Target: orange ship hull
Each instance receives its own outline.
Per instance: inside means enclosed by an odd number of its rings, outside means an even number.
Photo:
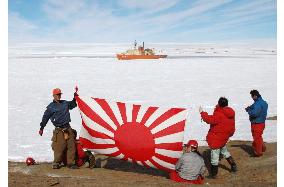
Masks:
[[[117,59],[120,60],[126,60],[141,59],[154,59],[165,58],[168,56],[166,55],[135,55],[121,54],[117,54]]]

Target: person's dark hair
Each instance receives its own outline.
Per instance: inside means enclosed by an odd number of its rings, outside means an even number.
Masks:
[[[251,90],[250,92],[251,96],[254,96],[261,97],[261,96],[257,90]]]
[[[224,97],[220,97],[218,101],[218,105],[221,107],[225,107],[228,106],[228,99]]]

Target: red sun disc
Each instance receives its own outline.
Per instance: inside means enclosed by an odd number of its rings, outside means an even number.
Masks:
[[[137,161],[145,161],[149,159],[154,155],[155,151],[155,144],[153,135],[147,127],[136,122],[129,122],[125,124],[124,124],[117,129],[114,135],[114,139],[117,146],[120,151],[128,158],[130,158]]]

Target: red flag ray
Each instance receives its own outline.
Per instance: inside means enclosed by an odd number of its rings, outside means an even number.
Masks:
[[[106,122],[95,112],[83,101],[78,97],[77,99],[78,105],[83,113],[92,120],[96,123],[100,125],[110,131],[114,133],[116,131]]]
[[[149,160],[143,162],[143,164],[144,162],[147,167],[158,168],[156,166],[152,164]]]
[[[142,161],[141,162],[142,164],[148,168],[150,168],[150,167],[146,162]]]
[[[104,154],[104,155],[112,157],[116,157],[120,155],[121,153],[122,152],[118,151],[110,154]]]
[[[115,115],[113,111],[109,105],[106,101],[105,99],[93,98],[102,108],[114,123],[118,128],[121,124],[119,124],[118,120],[117,120]]]
[[[181,121],[173,125],[166,128],[165,129],[158,132],[154,134],[154,138],[157,138],[171,134],[174,134],[175,133],[184,131],[185,120]]]
[[[82,125],[87,131],[91,136],[105,139],[113,139],[113,137],[111,137],[105,134],[94,130],[88,127],[82,119]]]
[[[138,114],[138,113],[140,109],[141,105],[133,105],[132,114],[132,122],[136,122],[136,121]]]
[[[157,168],[159,168],[166,171],[170,172],[175,169],[173,168],[175,167],[172,168],[171,166],[171,169],[167,167],[165,167],[162,165],[158,163],[151,158],[151,159],[148,160]]]
[[[183,143],[181,142],[178,142],[174,143],[163,143],[154,145],[157,147],[155,148],[164,149],[176,151],[182,151],[182,149]]]
[[[174,158],[166,156],[156,153],[155,152],[155,157],[159,158],[159,159],[164,161],[175,165],[178,160],[178,158]]]
[[[158,108],[159,107],[149,107],[145,114],[144,115],[140,123],[142,125],[144,125],[146,122],[150,117]]]
[[[155,120],[149,127],[150,131],[151,130],[166,120],[179,113],[180,112],[185,110],[186,109],[178,108],[172,108],[170,109]]]
[[[127,161],[128,159],[128,157],[124,155],[125,156],[121,159]]]
[[[100,149],[113,148],[117,146],[114,144],[98,144],[91,141],[85,138],[80,137],[80,141],[84,146],[82,147],[89,149]]]
[[[124,124],[128,122],[127,121],[126,108],[125,103],[117,102],[117,105],[121,114],[122,119]]]

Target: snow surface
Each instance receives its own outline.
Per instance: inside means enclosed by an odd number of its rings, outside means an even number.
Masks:
[[[53,161],[53,155],[50,139],[52,135],[53,125],[49,121],[42,137],[38,135],[39,125],[45,108],[52,100],[51,90],[56,87],[60,87],[64,93],[61,99],[72,100],[75,85],[79,85],[79,95],[91,96],[118,101],[141,103],[159,106],[180,107],[185,107],[189,109],[185,132],[185,142],[189,139],[197,139],[201,145],[206,145],[205,139],[208,129],[208,125],[201,121],[198,109],[200,105],[211,114],[220,96],[226,96],[229,100],[229,105],[236,110],[236,132],[231,140],[252,140],[249,120],[244,108],[252,103],[249,93],[251,89],[258,89],[269,105],[268,117],[277,115],[277,78],[276,45],[256,44],[178,44],[171,43],[165,44],[148,44],[149,47],[157,49],[169,55],[167,59],[151,60],[140,60],[120,61],[115,58],[115,54],[124,51],[129,48],[129,44],[35,44],[14,44],[9,46],[9,62],[8,66],[9,94],[8,108],[9,114],[9,136],[8,160],[23,161],[26,157],[31,156],[37,161]],[[265,142],[277,142],[277,121],[267,121],[264,137]],[[71,126],[79,131],[81,127],[81,120],[77,107],[71,111]]]

